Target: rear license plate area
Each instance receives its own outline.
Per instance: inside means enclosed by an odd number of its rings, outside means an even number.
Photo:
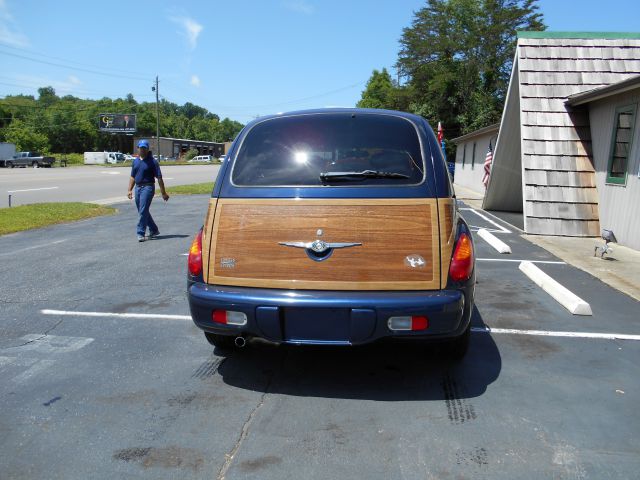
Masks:
[[[286,341],[305,343],[350,343],[350,333],[351,313],[351,309],[327,308],[284,308],[284,337]]]

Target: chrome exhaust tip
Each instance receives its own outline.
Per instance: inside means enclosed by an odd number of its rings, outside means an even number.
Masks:
[[[246,343],[245,337],[239,336],[237,337],[236,337],[234,342],[236,346],[236,347],[241,348],[245,347]]]

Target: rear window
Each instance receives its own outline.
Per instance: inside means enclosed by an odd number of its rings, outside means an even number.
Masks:
[[[402,117],[349,112],[345,113],[302,115],[270,119],[254,126],[248,133],[242,144],[233,168],[232,181],[237,186],[299,186],[410,185],[421,183],[424,177],[424,161],[421,154],[420,143],[416,129],[412,123]],[[360,176],[352,174],[366,171],[383,173],[377,178],[371,178],[371,173]],[[352,173],[341,178],[336,173]],[[392,178],[384,177],[386,173],[394,174]]]

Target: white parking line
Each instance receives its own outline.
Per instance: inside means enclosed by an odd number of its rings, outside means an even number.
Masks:
[[[36,191],[49,190],[57,189],[60,188],[56,186],[54,187],[45,187],[41,188],[25,189],[8,191],[7,193],[11,193],[28,192]]]
[[[476,258],[476,261],[504,262],[513,262],[520,263],[524,261],[527,261],[531,263],[546,264],[551,264],[566,265],[566,262],[560,261],[552,261],[530,260],[517,259],[487,258]]]
[[[475,209],[468,207],[463,207],[465,208],[460,208],[460,210],[470,211],[486,221],[490,223],[499,229],[499,232],[504,233],[512,233],[512,232],[496,222],[492,220],[485,215],[479,212]]]
[[[486,327],[472,327],[471,331],[475,333],[488,333],[505,334],[522,335],[541,336],[558,337],[581,338],[619,340],[625,340],[640,341],[640,335],[636,335],[612,333],[596,333],[582,332],[560,331],[526,330],[509,329]]]
[[[39,312],[44,315],[67,316],[94,317],[104,317],[127,318],[150,319],[177,320],[191,320],[191,316],[185,315],[150,314],[132,313],[93,312],[71,311],[67,311],[44,309]]]
[[[55,241],[45,244],[38,245],[10,251],[11,252],[0,253],[0,256],[8,256],[17,254],[22,252],[31,250],[39,248],[47,247],[65,242],[68,240],[64,239],[63,240],[59,240]]]
[[[475,333],[486,333],[539,336],[581,338],[617,340],[627,340],[640,341],[640,335],[636,335],[613,333],[600,333],[578,332],[510,329],[486,327],[472,327],[471,331]],[[43,315],[64,315],[68,316],[101,317],[133,318],[150,319],[191,320],[191,316],[185,315],[147,314],[129,313],[91,312],[71,311],[49,310],[40,310]]]

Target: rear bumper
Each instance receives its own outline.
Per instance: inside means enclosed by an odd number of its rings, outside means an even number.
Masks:
[[[434,291],[397,291],[373,292],[290,290],[266,289],[209,285],[196,282],[188,287],[188,299],[192,317],[195,324],[204,331],[224,335],[261,337],[276,342],[298,344],[328,344],[349,345],[364,344],[388,337],[419,340],[443,340],[461,335],[468,326],[473,302],[473,287]],[[429,325],[425,331],[392,331],[386,326],[390,316],[428,316]],[[212,321],[212,313],[215,309],[241,311],[247,315],[247,324],[243,326],[217,324]]]

